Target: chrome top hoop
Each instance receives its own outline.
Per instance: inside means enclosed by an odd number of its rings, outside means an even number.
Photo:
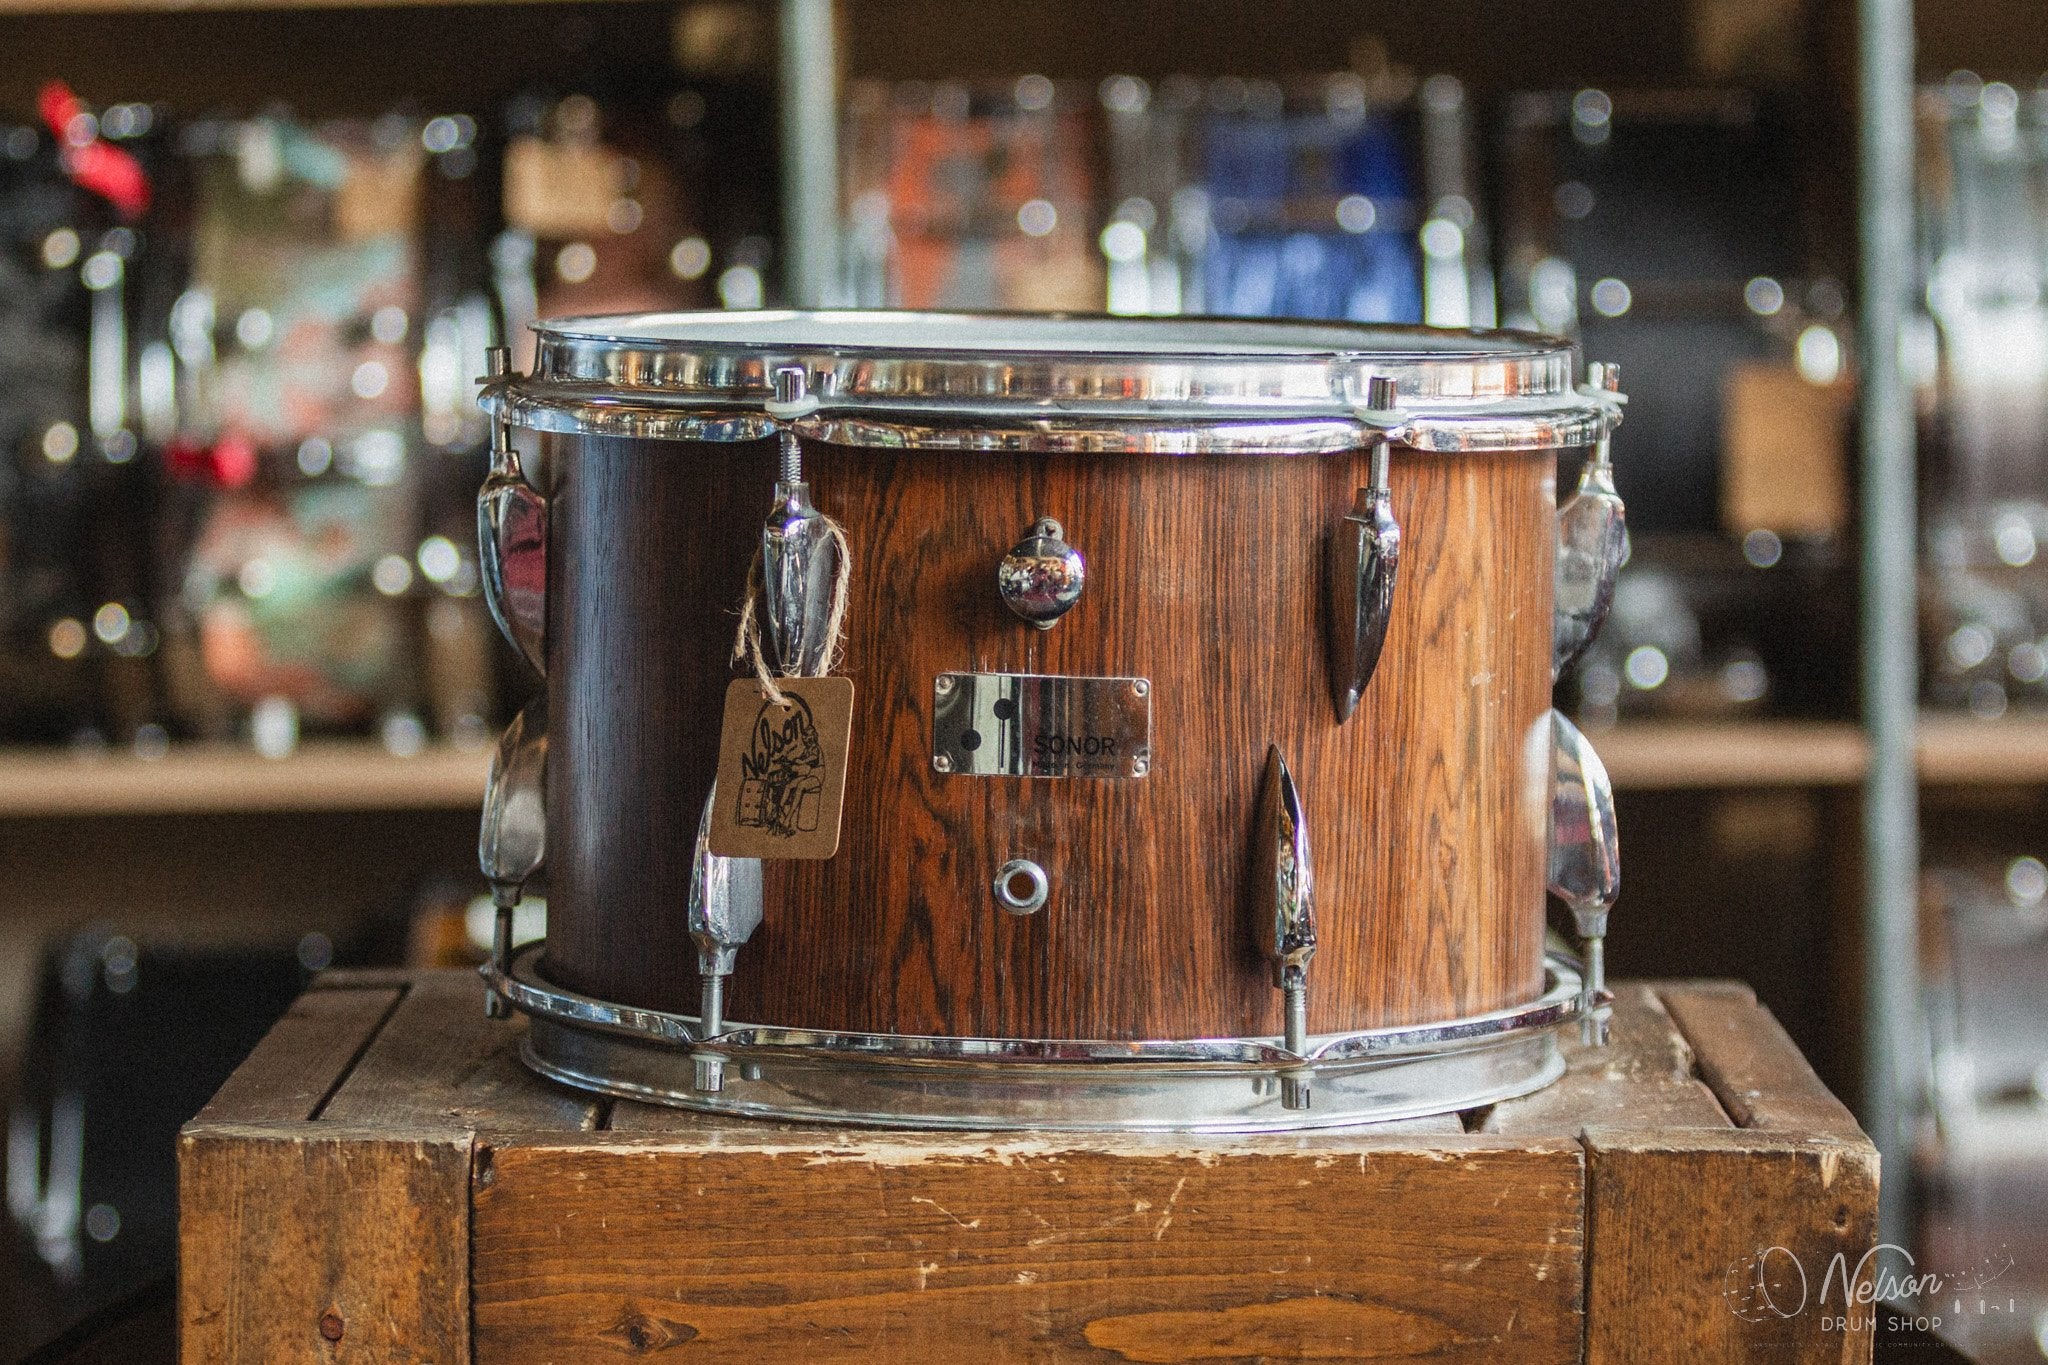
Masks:
[[[1615,419],[1616,408],[1575,387],[1576,356],[1570,342],[1530,333],[1253,320],[849,311],[655,314],[541,323],[534,373],[488,382],[482,404],[508,423],[550,432],[701,441],[757,440],[785,427],[809,438],[860,446],[1029,451],[1310,454],[1359,448],[1378,425],[1358,408],[1371,377],[1393,378],[1401,397],[1403,445],[1432,452],[1550,449],[1592,443]],[[802,413],[772,414],[774,370],[802,365],[814,400]]]

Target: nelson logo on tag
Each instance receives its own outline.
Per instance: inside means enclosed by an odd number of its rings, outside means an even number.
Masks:
[[[737,679],[728,688],[721,734],[717,786],[708,848],[716,856],[761,859],[822,859],[834,856],[839,840],[849,742],[853,686],[850,677],[776,678],[784,703],[765,697],[757,680]]]

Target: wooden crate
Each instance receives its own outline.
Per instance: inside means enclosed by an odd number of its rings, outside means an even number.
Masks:
[[[1868,1361],[1872,1324],[1818,1298],[1835,1255],[1851,1264],[1874,1243],[1877,1155],[1747,989],[1717,982],[1622,987],[1609,1051],[1569,1049],[1572,1070],[1549,1090],[1484,1111],[1345,1131],[1261,1137],[941,1134],[761,1124],[597,1099],[532,1078],[515,1058],[520,1024],[488,1022],[468,973],[330,973],[315,984],[181,1137],[182,1354],[186,1361],[573,1362],[678,1352],[680,1358],[747,1361],[1087,1359],[1162,1362],[1281,1358],[1549,1362]]]

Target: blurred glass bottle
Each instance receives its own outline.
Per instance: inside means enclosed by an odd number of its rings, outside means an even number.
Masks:
[[[1006,82],[855,82],[846,93],[842,157],[847,219],[845,252],[851,296],[860,307],[1101,310],[1104,293],[1102,264],[1095,249],[1096,199],[1086,92],[1036,74]]]
[[[1108,152],[1110,213],[1099,242],[1108,264],[1110,312],[1319,317],[1453,326],[1492,325],[1495,298],[1485,230],[1471,176],[1471,129],[1464,89],[1454,78],[1438,75],[1419,82],[1405,70],[1381,66],[1369,75],[1351,72],[1287,81],[1171,77],[1154,84],[1129,75],[1109,77],[1098,89]]]
[[[1804,127],[1789,101],[1742,90],[1585,91],[1518,94],[1507,103],[1502,218],[1502,321],[1579,340],[1583,353],[1618,363],[1631,404],[1616,445],[1616,482],[1627,501],[1634,556],[1620,576],[1610,623],[1561,690],[1592,721],[1626,715],[1839,714],[1849,708],[1854,649],[1844,539],[1849,514],[1844,291],[1807,244],[1799,189]],[[1569,488],[1577,470],[1568,457],[1558,483]]]
[[[174,615],[167,609],[166,669],[187,727],[202,735],[246,734],[265,753],[288,751],[302,729],[377,734],[395,751],[412,751],[424,741],[423,698],[411,605],[420,520],[422,270],[419,225],[426,150],[418,120],[393,115],[372,121],[309,125],[280,117],[187,125],[180,137],[194,180],[191,275],[167,319],[177,392],[177,430],[164,462],[176,490]]]
[[[0,526],[0,575],[4,575],[4,628],[0,628],[0,738],[89,744],[138,741],[148,748],[161,740],[160,709],[151,660],[157,645],[147,547],[154,486],[138,435],[135,333],[145,283],[161,257],[147,252],[160,159],[155,112],[143,104],[119,104],[95,112],[54,82],[38,96],[40,124],[0,126]]]
[[[619,83],[618,93],[525,94],[509,102],[503,124],[502,228],[492,247],[495,290],[519,368],[531,359],[530,323],[541,317],[719,307],[759,308],[771,294],[774,267],[772,161],[761,141],[773,134],[760,89],[751,81],[710,79],[684,83],[666,75]]]
[[[2039,207],[2048,189],[2048,125],[2041,94],[1960,73],[1919,97],[1921,238],[1928,313],[1911,349],[1925,401],[1923,635],[1927,700],[1991,717],[2014,705],[2048,705],[2048,562],[2037,562],[2048,526],[2048,232]]]

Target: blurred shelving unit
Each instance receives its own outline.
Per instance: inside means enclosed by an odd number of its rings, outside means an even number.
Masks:
[[[1821,103],[1861,125],[1863,285],[1866,420],[1861,435],[1865,702],[1860,722],[1626,723],[1595,736],[1617,785],[1629,793],[1830,792],[1840,813],[1862,806],[1865,900],[1829,924],[1840,932],[1859,911],[1869,952],[1862,1016],[1871,1039],[1863,1117],[1893,1165],[1904,1156],[1900,1039],[1884,1035],[1911,1011],[1916,786],[2048,786],[2048,720],[1915,716],[1911,406],[1897,363],[1900,318],[1912,289],[1910,134],[1914,14],[1909,0],[1816,0],[1852,43],[1815,36],[1799,59]],[[1423,11],[1351,3],[1248,7],[1217,0],[1133,0],[1075,23],[1063,0],[1034,0],[974,9],[921,0],[761,0],[780,15],[782,86],[809,101],[783,124],[792,175],[784,195],[810,215],[787,223],[794,298],[823,303],[836,193],[832,84],[840,74],[900,78],[940,69],[959,76],[1039,69],[1098,75],[1105,64],[1162,72],[1177,62],[1272,71],[1347,55],[1324,41],[1344,29],[1385,35],[1397,58],[1423,41],[1475,89],[1560,88],[1606,80],[1648,85],[1685,79],[1685,7],[1596,4],[1501,7],[1465,0]],[[545,4],[419,0],[0,0],[0,46],[12,59],[0,87],[21,96],[44,66],[105,70],[160,87],[183,77],[161,36],[174,30],[211,57],[188,77],[228,104],[283,82],[303,87],[309,104],[375,101],[423,76],[462,96],[569,57],[540,31]],[[0,817],[19,820],[127,815],[462,811],[480,799],[486,755],[438,747],[404,758],[369,743],[310,743],[285,760],[222,748],[175,748],[161,758],[0,750]],[[2048,41],[2036,8],[1961,0],[1958,14],[1922,20],[1941,64]],[[670,7],[627,0],[555,6],[591,16],[580,61],[663,43]],[[1898,1181],[1887,1180],[1887,1234],[1896,1233]]]

